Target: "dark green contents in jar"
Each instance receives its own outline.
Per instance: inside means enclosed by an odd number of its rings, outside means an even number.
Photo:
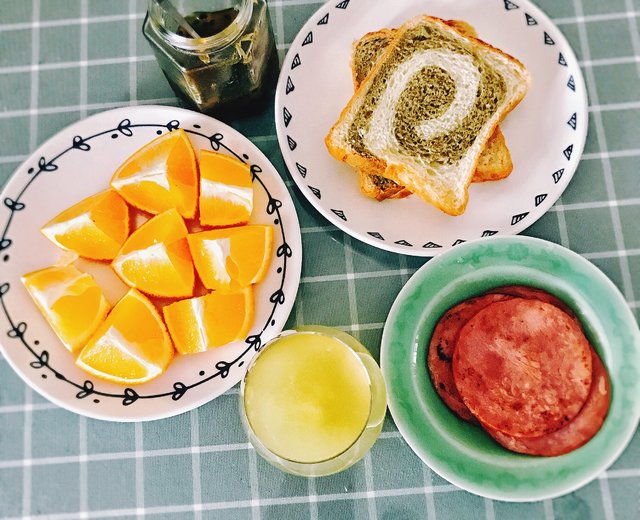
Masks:
[[[150,42],[162,69],[174,91],[197,110],[219,116],[239,116],[263,109],[269,102],[267,94],[271,93],[278,74],[278,58],[265,0],[246,0],[238,6],[209,12],[195,11],[182,16],[201,38],[195,38],[174,20],[161,16],[156,11],[150,10],[143,26],[143,32]],[[180,38],[173,40],[172,35]],[[165,29],[159,32],[158,27]]]
[[[187,15],[184,18],[201,37],[210,37],[220,33],[229,27],[234,21],[238,14],[238,10],[234,8],[230,8],[215,12],[198,12]],[[184,29],[180,27],[177,32],[180,36],[187,37],[191,37]]]

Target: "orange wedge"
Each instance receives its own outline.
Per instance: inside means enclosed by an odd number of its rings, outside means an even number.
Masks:
[[[138,291],[132,289],[120,300],[80,353],[76,361],[79,367],[98,377],[118,383],[130,385],[147,382],[163,373],[174,356],[174,349],[161,317],[150,301]]]
[[[224,154],[203,150],[200,155],[200,199],[199,204],[201,225],[213,227],[225,227],[246,224],[250,218],[253,206],[253,190],[250,166],[235,158]]]
[[[211,348],[223,346],[233,341],[244,339],[247,335],[252,325],[254,317],[254,306],[253,289],[249,287],[233,293],[223,293],[215,292],[201,297],[184,300],[163,307],[164,318],[177,351],[182,354],[187,354],[203,352]]]
[[[83,257],[96,260],[112,260],[128,236],[130,227],[129,216],[129,209],[125,201],[115,192],[111,190],[107,190],[86,198],[58,215],[44,226],[41,231],[46,237],[59,247],[65,250],[74,252]]]
[[[53,266],[24,275],[21,280],[35,303],[63,344],[69,351],[74,352],[83,347],[90,337],[97,329],[106,317],[110,307],[100,288],[90,275],[82,272],[72,265]]]
[[[251,225],[239,227],[213,230],[191,234],[187,237],[195,267],[205,287],[212,290],[233,291],[259,282],[265,277],[271,260],[273,244],[273,227],[266,225]]]
[[[112,263],[114,270],[126,284],[150,295],[161,297],[188,297],[193,295],[195,276],[192,262],[186,238],[188,231],[182,218],[176,209],[169,209],[146,222],[129,237]]]
[[[130,204],[148,213],[157,214],[171,208],[177,208],[182,217],[190,219],[195,216],[198,197],[198,173],[194,150],[185,131],[180,129],[158,137],[137,151],[120,166],[111,179],[111,186]]]

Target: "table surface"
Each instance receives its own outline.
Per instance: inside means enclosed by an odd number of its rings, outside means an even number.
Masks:
[[[481,518],[636,519],[640,517],[640,433],[612,467],[587,486],[562,498],[527,504],[513,504],[486,500],[458,489],[434,473],[413,454],[388,415],[381,437],[368,455],[351,469],[330,478],[306,479],[289,476],[270,467],[248,446],[237,412],[238,387],[196,410],[170,419],[147,423],[119,424],[90,420],[60,409],[28,388],[0,355],[0,517],[116,518],[331,519],[437,519]],[[64,127],[95,112],[131,104],[178,104],[140,32],[147,2],[139,0],[1,0],[0,25],[0,184],[4,184],[14,170],[41,143]],[[608,275],[624,294],[638,320],[640,316],[640,147],[640,0],[541,0],[537,3],[553,18],[573,46],[583,68],[590,98],[590,128],[583,160],[563,197],[526,234],[559,243],[583,255]],[[299,295],[288,324],[316,323],[335,326],[358,336],[378,358],[383,325],[393,300],[409,277],[427,260],[382,252],[355,240],[330,225],[300,196],[285,168],[275,135],[273,109],[255,117],[230,122],[263,150],[286,180],[297,206],[303,234],[304,264]],[[272,0],[269,5],[281,59],[300,27],[323,3],[300,0]]]

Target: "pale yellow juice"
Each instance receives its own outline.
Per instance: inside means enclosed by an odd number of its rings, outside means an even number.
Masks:
[[[371,384],[368,373],[357,353],[342,342],[330,336],[319,334],[293,334],[279,339],[259,355],[246,377],[244,389],[244,405],[248,422],[255,435],[266,448],[276,455],[288,460],[303,463],[314,463],[329,460],[348,450],[358,439],[367,426],[371,409]]]

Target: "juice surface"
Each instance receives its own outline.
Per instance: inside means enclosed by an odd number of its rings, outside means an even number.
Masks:
[[[359,436],[366,425],[370,411],[371,392],[368,374],[354,352],[338,340],[327,336],[314,334],[298,334],[283,337],[263,351],[251,369],[245,383],[245,406],[248,419],[255,434],[269,450],[282,457],[293,461],[307,463],[318,462],[332,458],[349,448]]]

